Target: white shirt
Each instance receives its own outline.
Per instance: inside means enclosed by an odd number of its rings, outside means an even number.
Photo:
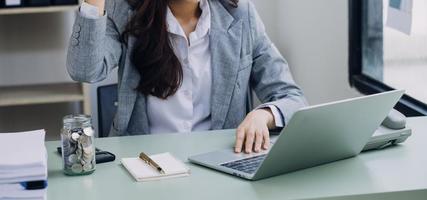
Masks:
[[[211,22],[210,9],[207,0],[200,0],[200,6],[202,13],[198,21],[195,31],[191,33],[188,38],[177,20],[168,7],[167,12],[167,22],[169,35],[174,52],[180,61],[183,69],[183,80],[182,85],[174,95],[164,100],[158,98],[153,96],[148,96],[147,101],[147,111],[151,133],[187,132],[211,129],[211,114],[210,109],[212,76],[211,63],[211,57],[209,35],[209,31]]]
[[[169,97],[165,100],[152,96],[147,96],[147,112],[151,134],[164,133],[202,131],[211,129],[211,98],[212,76],[211,59],[209,31],[211,23],[211,14],[208,0],[201,0],[199,5],[202,12],[195,30],[187,38],[183,29],[169,8],[167,10],[167,20],[169,36],[173,49],[183,68],[183,80],[182,85],[173,96]],[[83,3],[80,11],[83,16],[88,18],[95,19],[99,17],[98,8],[87,3]],[[271,109],[275,119],[275,123],[277,127],[283,127],[283,121],[279,110],[274,106],[266,105],[258,108],[267,107]]]

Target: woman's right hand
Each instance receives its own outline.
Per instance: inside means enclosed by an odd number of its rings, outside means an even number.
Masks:
[[[105,0],[85,0],[86,3],[93,5],[97,7],[98,7],[99,12],[99,16],[103,16],[104,14],[105,4]]]

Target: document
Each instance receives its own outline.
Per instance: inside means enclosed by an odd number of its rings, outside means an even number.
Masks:
[[[47,189],[31,190],[29,190],[25,189],[22,185],[18,184],[0,184],[0,199],[4,199],[27,200],[46,200],[46,197]]]
[[[44,141],[45,137],[45,131],[43,130],[13,133],[0,133],[0,199],[43,200],[46,198],[47,174],[47,154]]]
[[[412,28],[413,24],[413,0],[389,0],[388,12],[386,25],[389,27],[399,31],[406,34],[410,35],[411,33]]]
[[[21,0],[5,0],[5,4],[7,7],[10,6],[17,6],[21,5]]]

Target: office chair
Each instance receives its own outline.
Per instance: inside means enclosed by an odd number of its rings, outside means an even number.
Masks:
[[[117,108],[118,96],[118,85],[116,84],[110,84],[112,85],[107,85],[98,87],[97,90],[98,115],[98,131],[99,129],[98,137],[108,137],[113,121]]]

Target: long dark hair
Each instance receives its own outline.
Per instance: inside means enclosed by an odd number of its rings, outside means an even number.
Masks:
[[[144,95],[151,95],[162,99],[166,99],[170,96],[174,95],[183,82],[183,70],[180,62],[173,50],[168,35],[166,17],[168,2],[171,0],[127,0],[130,5],[134,9],[135,13],[127,25],[125,30],[122,35],[122,39],[127,42],[128,36],[134,36],[136,40],[130,59],[139,73],[141,78],[137,90]],[[236,7],[239,0],[228,0],[231,6]]]

